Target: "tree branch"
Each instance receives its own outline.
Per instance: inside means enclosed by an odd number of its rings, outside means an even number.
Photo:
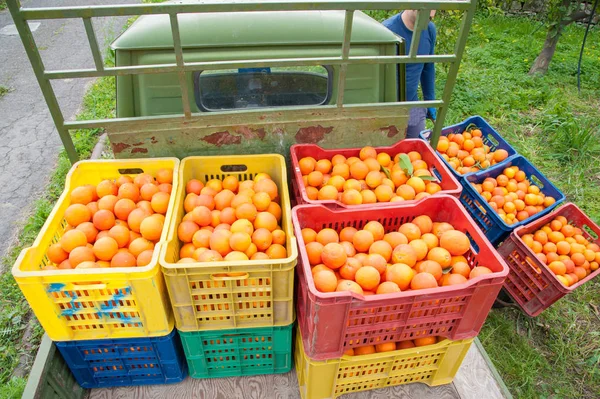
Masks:
[[[590,14],[591,13],[584,10],[574,12],[566,18],[561,21],[561,25],[566,26],[574,22],[582,20],[589,18]]]

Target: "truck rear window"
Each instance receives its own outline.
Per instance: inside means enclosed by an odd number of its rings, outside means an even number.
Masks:
[[[217,70],[194,72],[195,95],[198,108],[203,111],[216,111],[246,108],[260,108],[305,105],[321,105],[326,104],[330,101],[332,86],[332,67],[316,66],[299,67],[252,68],[232,70]]]

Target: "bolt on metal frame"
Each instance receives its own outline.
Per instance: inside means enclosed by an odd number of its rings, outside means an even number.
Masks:
[[[198,70],[299,66],[339,65],[337,104],[314,107],[310,106],[280,107],[272,111],[262,108],[259,112],[282,112],[286,110],[335,108],[352,110],[369,108],[373,109],[395,107],[400,110],[415,107],[438,107],[438,115],[430,140],[436,146],[442,129],[476,6],[476,0],[415,1],[411,0],[347,1],[339,0],[317,1],[300,0],[262,2],[253,0],[241,2],[212,0],[200,3],[176,3],[36,8],[22,8],[19,0],[7,0],[7,4],[63,144],[71,162],[76,162],[78,158],[69,130],[89,128],[105,128],[125,123],[140,122],[188,121],[198,118],[209,118],[226,113],[251,113],[257,110],[239,110],[205,113],[191,113],[186,72]],[[345,10],[344,34],[339,57],[311,57],[201,62],[185,62],[181,42],[178,20],[178,14],[199,13],[270,11],[298,11],[303,10]],[[97,120],[65,121],[64,117],[51,84],[50,80],[163,73],[178,73],[184,114],[158,117],[138,117]],[[446,63],[450,64],[442,96],[440,100],[359,104],[344,104],[344,90],[348,65],[365,64],[399,64],[404,63]],[[170,19],[176,63],[156,65],[105,67],[93,27],[92,18],[116,16],[138,16],[151,14],[168,14]],[[358,10],[407,10],[417,10],[417,17],[411,46],[408,55],[367,57],[349,55],[354,12]],[[33,20],[78,18],[82,19],[95,65],[95,69],[46,70],[27,21]],[[431,10],[463,10],[462,20],[453,54],[429,55],[417,55],[421,31],[427,27]]]

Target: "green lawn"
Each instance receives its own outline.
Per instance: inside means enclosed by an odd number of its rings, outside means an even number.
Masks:
[[[472,115],[481,115],[521,153],[527,157],[567,195],[568,201],[574,202],[600,224],[600,29],[591,30],[582,67],[582,92],[578,94],[576,83],[577,62],[584,29],[571,25],[560,41],[547,76],[528,76],[527,71],[540,50],[546,32],[538,23],[525,18],[509,17],[477,17],[464,55],[446,123],[452,124]],[[600,398],[600,317],[594,304],[598,304],[600,284],[597,280],[581,287],[533,320],[513,308],[493,309],[480,335],[482,343],[515,398]],[[438,79],[443,82],[443,70]]]

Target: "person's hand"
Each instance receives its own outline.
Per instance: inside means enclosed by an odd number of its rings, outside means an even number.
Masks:
[[[428,108],[427,111],[427,118],[430,119],[435,122],[435,121],[437,117],[437,109],[435,108]]]

